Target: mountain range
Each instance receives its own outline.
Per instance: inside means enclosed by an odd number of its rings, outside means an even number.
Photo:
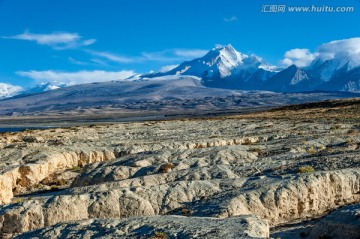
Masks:
[[[237,51],[230,45],[227,46],[215,47],[202,57],[187,61],[168,71],[162,72],[142,74],[137,74],[125,80],[128,81],[141,81],[165,79],[176,80],[181,80],[183,76],[199,78],[202,86],[213,88],[236,90],[250,90],[263,91],[286,92],[327,91],[360,91],[360,63],[352,58],[347,54],[341,54],[338,56],[327,59],[320,57],[316,57],[308,67],[300,67],[293,65],[283,68],[271,65],[261,58],[255,55],[247,55]],[[69,86],[63,83],[54,84],[46,82],[28,90],[22,90],[7,84],[0,84],[0,97],[5,98],[20,94],[33,94]]]
[[[167,72],[143,75],[142,78],[149,78],[170,75],[192,75],[201,78],[204,86],[228,89],[249,90],[261,90],[279,92],[294,92],[326,90],[327,91],[360,91],[360,64],[347,56],[343,56],[331,59],[325,59],[317,58],[307,67],[299,67],[295,65],[291,65],[284,69],[271,65],[256,55],[246,55],[235,50],[230,44],[226,46],[214,48],[204,56],[181,64],[175,68]]]

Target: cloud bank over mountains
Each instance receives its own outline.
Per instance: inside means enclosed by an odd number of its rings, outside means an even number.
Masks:
[[[282,64],[286,66],[295,65],[299,67],[304,67],[310,65],[311,62],[315,59],[316,55],[316,54],[311,53],[309,49],[303,49],[295,48],[297,49],[293,49],[286,52],[284,56],[285,57],[281,62]]]
[[[136,73],[133,71],[120,71],[116,72],[104,71],[89,71],[69,72],[65,72],[50,70],[45,71],[27,71],[29,72],[20,71],[16,73],[21,76],[28,77],[36,81],[38,84],[49,83],[56,85],[59,84],[64,85],[68,85],[66,86],[72,85],[96,82],[102,82],[118,80],[123,80],[129,77],[134,75]]]
[[[293,64],[299,67],[305,67],[310,65],[314,60],[318,60],[322,61],[331,60],[337,58],[344,58],[348,59],[355,64],[360,64],[360,38],[351,38],[349,39],[337,40],[322,44],[318,47],[316,51],[312,53],[309,49],[298,49],[298,48],[290,50],[285,53],[284,58],[281,62],[284,66],[289,66]]]

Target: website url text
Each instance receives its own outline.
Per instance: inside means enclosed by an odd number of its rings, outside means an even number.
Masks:
[[[284,12],[301,13],[301,12],[310,13],[350,13],[355,11],[355,7],[351,6],[329,6],[325,5],[319,6],[311,5],[313,6],[297,6],[277,5],[262,5],[262,7],[261,12],[266,13],[286,13]]]

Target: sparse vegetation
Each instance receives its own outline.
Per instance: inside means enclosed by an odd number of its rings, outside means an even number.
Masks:
[[[310,154],[316,154],[317,152],[317,151],[314,146],[310,146],[308,150],[306,151]]]
[[[72,171],[80,171],[81,169],[81,167],[79,166],[74,166],[74,167],[69,170]]]
[[[61,189],[57,186],[55,185],[52,185],[50,189],[52,191],[57,191]]]
[[[161,165],[159,169],[159,172],[162,173],[167,173],[175,167],[173,163],[168,163]]]
[[[64,142],[60,139],[51,139],[53,140],[48,140],[47,142],[49,145],[58,146],[64,145]]]
[[[332,125],[331,127],[330,125],[330,130],[336,130],[341,129],[341,126],[339,125]]]
[[[263,153],[261,152],[263,151],[259,148],[251,148],[250,150],[251,152],[255,152],[259,154]]]
[[[347,134],[350,135],[355,135],[359,133],[357,130],[352,129],[348,131]]]
[[[348,139],[347,138],[346,143],[348,146],[356,144],[354,140],[355,139]]]
[[[301,166],[300,168],[299,166],[298,173],[310,173],[315,171],[315,169],[311,166]]]
[[[54,181],[55,185],[60,186],[64,186],[68,184],[67,180],[63,179],[57,179],[56,181],[55,179],[55,183]]]
[[[189,216],[194,212],[191,210],[186,208],[182,208],[181,210],[181,214],[184,216]]]
[[[44,185],[40,183],[38,184],[37,185],[36,183],[35,188],[41,190],[44,188]]]
[[[24,201],[24,198],[13,198],[12,201],[12,203],[20,203]]]
[[[160,232],[156,231],[155,233],[154,231],[154,235],[150,238],[153,239],[167,239],[170,237],[164,232]]]
[[[46,177],[48,178],[45,178],[42,182],[41,180],[41,184],[49,186],[63,186],[67,185],[68,182],[64,179],[57,179]]]

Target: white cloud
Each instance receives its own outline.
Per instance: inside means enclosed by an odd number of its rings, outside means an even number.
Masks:
[[[61,50],[73,48],[77,48],[83,46],[88,46],[94,44],[96,41],[96,39],[89,39],[83,40],[81,36],[77,33],[61,32],[55,32],[48,34],[40,34],[30,33],[29,31],[25,31],[24,33],[13,36],[2,37],[8,39],[24,40],[38,43],[36,44],[49,46],[57,50]]]
[[[172,62],[181,61],[185,59],[186,57],[179,56],[175,54],[173,50],[164,50],[166,51],[154,52],[145,52],[141,53],[141,56],[137,58],[139,62],[140,61],[146,61],[165,62]]]
[[[137,58],[133,58],[124,56],[120,56],[112,53],[106,52],[95,51],[91,50],[87,50],[87,52],[94,56],[101,57],[108,60],[119,63],[131,63],[135,61],[136,59]]]
[[[60,84],[73,85],[85,83],[98,82],[103,82],[115,80],[123,80],[135,74],[135,72],[130,70],[131,71],[108,72],[110,71],[89,71],[67,72],[56,71],[50,70],[45,71],[22,71],[16,72],[18,75],[30,78],[34,80],[38,83],[44,83],[49,82],[53,84]]]
[[[323,59],[321,60],[326,60],[341,57],[346,57],[351,59],[356,62],[360,63],[360,38],[349,38],[351,39],[346,39],[334,41],[332,41],[328,43],[322,44],[318,49],[319,58]]]
[[[312,61],[317,60],[322,60],[322,61],[334,59],[335,58],[340,59],[344,59],[343,64],[344,64],[350,60],[354,65],[360,65],[360,38],[352,38],[346,39],[333,41],[320,45],[314,53],[311,53],[309,49],[293,49],[285,53],[284,58],[281,62],[283,65],[288,66],[294,64],[300,67],[304,67],[310,65]]]
[[[81,61],[77,60],[72,57],[68,57],[68,61],[73,64],[78,65],[88,65],[88,63],[86,62]]]
[[[286,52],[284,56],[284,58],[281,62],[283,65],[288,66],[293,65],[293,64],[299,67],[303,67],[307,66],[314,60],[317,55],[317,53],[311,53],[309,49],[302,49],[296,48],[298,49],[293,49]]]
[[[107,63],[99,59],[94,58],[90,60],[92,62],[97,64],[98,65],[105,66],[109,66]]]
[[[207,52],[206,50],[198,49],[167,49],[163,51],[153,52],[143,52],[137,56],[128,56],[120,55],[108,52],[95,51],[91,50],[86,50],[86,52],[94,56],[102,58],[106,60],[118,63],[128,63],[147,62],[151,61],[156,62],[177,62],[186,60],[190,60],[194,58],[200,57],[206,54]]]
[[[229,18],[224,18],[224,21],[227,22],[237,22],[238,20],[239,19],[235,16],[233,16]]]
[[[174,54],[181,57],[189,57],[196,58],[204,56],[208,51],[207,50],[195,49],[178,49],[174,51]]]
[[[83,46],[88,46],[93,44],[98,40],[94,39],[86,39],[88,40],[84,40],[82,43]]]
[[[163,73],[166,72],[167,72],[179,66],[177,63],[176,65],[172,65],[164,66],[161,68],[160,68],[159,72]]]

